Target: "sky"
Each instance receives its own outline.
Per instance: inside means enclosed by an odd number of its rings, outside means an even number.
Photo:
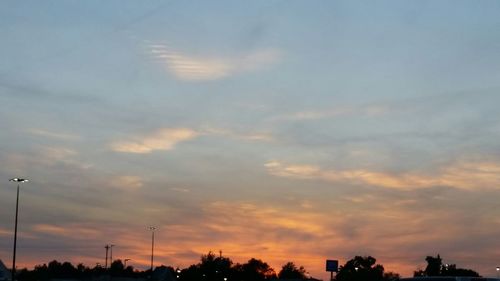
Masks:
[[[500,265],[500,78],[500,1],[258,1],[5,1],[0,3],[0,180],[0,258],[9,266],[12,250],[16,187],[9,179],[18,176],[31,180],[20,188],[17,266],[29,267],[55,260],[93,265],[104,262],[105,244],[114,244],[113,259],[131,259],[128,264],[145,270],[149,266],[151,234],[147,226],[155,225],[155,264],[188,267],[209,251],[220,252],[241,264],[254,257],[267,262],[277,271],[289,260],[305,267],[312,276],[326,280],[325,259],[337,259],[342,264],[357,255],[371,255],[388,270],[410,277],[414,270],[425,268],[425,256],[440,254],[444,262],[475,270],[485,276],[496,276],[495,267]]]

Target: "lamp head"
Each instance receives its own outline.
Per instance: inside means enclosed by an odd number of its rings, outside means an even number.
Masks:
[[[29,181],[28,179],[18,178],[13,178],[8,181],[11,181],[21,183],[27,182]]]

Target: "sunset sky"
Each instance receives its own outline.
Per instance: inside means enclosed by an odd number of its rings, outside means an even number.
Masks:
[[[21,187],[17,263],[28,268],[54,259],[93,266],[104,262],[105,244],[114,244],[113,259],[132,259],[129,264],[144,270],[149,264],[151,234],[146,227],[157,226],[155,265],[187,266],[198,262],[201,255],[213,250],[242,263],[253,257],[267,261],[277,272],[288,260],[304,266],[315,278],[329,279],[324,269],[326,259],[338,259],[341,265],[356,255],[372,255],[388,270],[407,276],[425,265],[425,256],[441,254],[445,262],[473,269],[486,276],[495,276],[500,260],[500,1],[291,1],[287,0],[245,1],[4,1],[0,2],[0,259],[11,266],[16,187],[9,179],[22,176],[31,180]]]

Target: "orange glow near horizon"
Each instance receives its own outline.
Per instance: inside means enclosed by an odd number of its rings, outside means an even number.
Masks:
[[[240,217],[234,218],[233,227],[225,228],[214,222],[207,222],[203,227],[220,232],[227,232],[231,235],[219,241],[214,241],[211,247],[207,247],[207,244],[203,236],[190,240],[169,243],[174,232],[189,235],[200,235],[192,227],[179,225],[167,226],[156,232],[155,261],[156,266],[162,264],[174,266],[185,267],[199,262],[199,257],[211,251],[217,254],[219,249],[223,250],[223,255],[231,258],[233,262],[243,263],[252,258],[257,258],[269,263],[278,273],[281,266],[287,262],[292,261],[307,268],[312,276],[321,276],[324,261],[327,257],[304,251],[308,246],[295,245],[284,237],[274,237],[270,230],[264,230],[270,227],[278,227],[288,229],[298,229],[297,221],[291,217],[285,216],[275,209],[259,209],[255,206],[246,204],[237,205],[218,202],[210,206],[211,212],[220,213],[227,213],[227,208],[236,209],[236,216],[243,216],[244,220]],[[128,265],[143,269],[149,268],[150,260],[150,239],[149,232],[144,231],[144,233],[133,233],[125,232],[114,240],[114,259],[132,258]],[[27,250],[21,249],[18,263],[19,267],[32,267],[39,264],[47,263],[54,259],[61,261],[69,261],[74,264],[83,263],[91,267],[98,263],[104,265],[105,249],[88,249],[93,253],[89,255],[62,255],[66,250],[62,248],[60,253],[51,253],[52,257],[44,260],[42,256],[28,254]],[[82,233],[93,239],[101,234],[88,226],[84,227],[74,225],[69,227],[65,227],[53,225],[36,225],[32,227],[33,235],[32,239],[36,239],[36,235],[49,235],[63,239]],[[310,220],[304,225],[312,232],[321,230],[307,214],[302,214],[301,220]],[[249,236],[245,236],[246,225],[237,221],[247,221],[256,228],[251,230]],[[262,242],[257,234],[261,232],[268,232],[272,235]],[[261,220],[265,216],[272,214],[267,220]],[[191,252],[190,256],[183,256],[186,251]],[[127,245],[124,250],[122,245]]]
[[[325,260],[331,258],[312,254],[300,254],[283,250],[278,247],[269,246],[273,254],[263,256],[261,252],[250,252],[245,249],[239,248],[235,245],[217,245],[210,249],[192,249],[193,252],[199,253],[198,259],[185,258],[179,257],[179,253],[171,250],[166,250],[162,245],[155,249],[155,257],[154,266],[165,265],[175,267],[185,268],[200,261],[199,258],[211,251],[218,256],[218,249],[222,249],[223,256],[228,257],[235,263],[244,263],[251,258],[256,258],[268,263],[278,274],[282,265],[289,261],[293,261],[297,266],[304,266],[311,276],[325,280],[329,279],[329,273],[325,271]],[[81,255],[77,256],[52,258],[48,260],[44,260],[37,258],[22,256],[17,263],[18,268],[32,268],[37,265],[46,264],[55,259],[61,262],[68,261],[75,265],[82,263],[87,266],[92,267],[98,263],[103,267],[105,257],[103,248],[102,253],[102,257]],[[150,249],[144,247],[141,249],[135,249],[127,251],[115,251],[120,253],[119,257],[114,253],[114,260],[127,258],[132,259],[126,263],[140,270],[147,270],[150,266]],[[386,272],[394,272],[399,273],[403,276],[409,276],[422,265],[401,263],[381,260],[377,260],[378,263],[383,264]],[[339,259],[339,265],[344,264],[349,258]],[[9,268],[8,260],[3,260]],[[120,245],[126,241],[118,241]],[[171,260],[171,262],[166,262],[166,260]],[[115,250],[119,250],[118,246]],[[142,250],[142,254],[138,255]]]
[[[264,166],[274,178],[288,178],[294,181],[313,182],[317,180],[334,185],[351,177],[364,182],[377,181],[375,191],[362,193],[348,192],[331,199],[311,196],[287,196],[282,202],[239,200],[220,198],[198,202],[187,207],[161,204],[149,205],[150,198],[138,198],[136,212],[126,212],[119,201],[106,219],[101,218],[102,209],[96,208],[84,213],[78,212],[69,201],[58,206],[79,218],[80,222],[39,222],[23,225],[19,234],[18,266],[28,267],[49,262],[54,259],[93,266],[97,263],[104,265],[104,244],[116,244],[113,255],[115,259],[132,259],[128,264],[141,269],[150,268],[151,235],[145,226],[152,221],[159,221],[155,235],[155,267],[162,264],[177,267],[185,267],[199,262],[200,256],[212,251],[217,254],[219,250],[236,263],[244,263],[251,258],[258,258],[268,263],[278,272],[283,264],[290,261],[305,267],[313,277],[328,279],[328,273],[324,271],[325,259],[338,259],[341,264],[357,255],[372,256],[389,271],[408,276],[424,265],[425,256],[441,253],[459,266],[470,267],[485,275],[491,274],[493,261],[478,260],[470,254],[483,242],[482,237],[496,237],[496,227],[482,227],[500,224],[493,209],[479,209],[477,214],[457,208],[452,211],[439,212],[439,219],[433,211],[449,205],[467,206],[474,197],[490,192],[492,199],[496,193],[489,188],[498,181],[495,174],[500,166],[496,164],[458,162],[441,169],[442,173],[423,177],[407,174],[399,176],[388,173],[326,170],[316,166],[286,165],[276,161]],[[433,182],[447,182],[460,188],[440,190],[434,194],[407,189],[406,185],[414,182],[418,190]],[[121,188],[119,194],[136,197],[146,186],[141,179],[124,177],[133,188]],[[490,256],[500,255],[487,239],[480,250]],[[0,237],[7,239],[13,234],[10,229],[0,228]],[[0,249],[0,258],[9,261],[10,249]],[[179,198],[191,196],[189,189],[178,188]],[[34,206],[41,204],[39,198],[24,196]],[[466,248],[460,251],[450,251],[456,243]],[[484,184],[485,189],[479,189],[476,184]],[[464,217],[473,228],[463,223]],[[50,198],[50,203],[57,204],[56,199]],[[467,178],[483,179],[475,182]],[[116,186],[110,186],[110,190],[116,191]],[[457,193],[466,199],[457,199]],[[427,196],[422,201],[418,196]],[[476,187],[481,193],[475,192]]]

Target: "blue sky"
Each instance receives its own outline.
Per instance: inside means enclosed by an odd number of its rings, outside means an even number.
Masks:
[[[158,263],[183,266],[195,263],[201,254],[220,250],[240,263],[254,257],[268,261],[276,269],[291,259],[307,268],[314,277],[329,278],[323,271],[325,258],[337,258],[342,263],[356,255],[373,255],[389,270],[408,275],[424,263],[425,256],[440,253],[447,262],[474,269],[485,275],[495,275],[498,257],[500,174],[499,136],[500,42],[500,4],[496,1],[248,1],[140,1],[28,1],[1,3],[0,16],[0,102],[0,143],[0,178],[6,179],[0,190],[0,259],[10,260],[15,188],[6,181],[14,176],[30,178],[21,193],[20,263],[28,267],[54,258],[92,265],[103,260],[103,244],[116,243],[116,258],[132,258],[136,267],[148,265],[147,225],[158,225]]]

